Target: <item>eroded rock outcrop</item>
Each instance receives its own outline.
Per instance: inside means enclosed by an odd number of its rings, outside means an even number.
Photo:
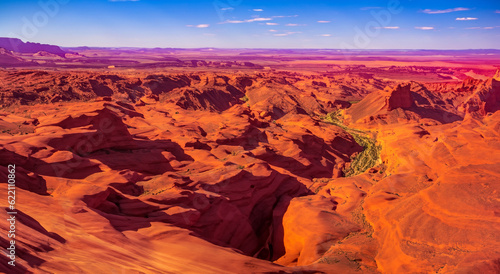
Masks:
[[[467,114],[484,116],[489,113],[493,113],[500,109],[500,71],[499,69],[494,77],[476,86],[474,90],[470,96],[466,100],[461,107]]]
[[[407,109],[413,106],[414,99],[413,98],[411,92],[411,84],[399,84],[395,89],[387,91],[389,92],[389,93],[386,98],[386,102],[387,110],[391,111],[398,108]]]

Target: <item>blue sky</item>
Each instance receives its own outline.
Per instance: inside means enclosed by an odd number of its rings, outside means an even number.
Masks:
[[[312,0],[304,1],[282,0],[255,1],[245,0],[186,0],[182,1],[140,0],[33,0],[27,1],[1,0],[0,5],[0,37],[17,37],[23,40],[64,46],[143,47],[182,47],[187,48],[208,47],[231,48],[332,48],[379,49],[500,49],[500,1],[434,1],[388,0],[380,1]]]

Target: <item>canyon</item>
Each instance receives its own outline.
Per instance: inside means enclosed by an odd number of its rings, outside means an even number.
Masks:
[[[366,51],[346,60],[340,55],[322,52],[201,50],[113,50],[86,48],[64,49],[67,53],[17,52],[7,49],[0,50],[0,190],[7,193],[8,165],[16,165],[16,273],[85,273],[89,272],[158,273],[495,273],[500,272],[500,198],[500,75],[497,55],[474,59],[465,51],[461,60],[430,54],[392,52],[393,61]],[[9,248],[8,221],[0,222],[0,246]],[[13,274],[8,257],[0,257],[0,271]],[[7,210],[1,212],[2,219],[10,218]]]

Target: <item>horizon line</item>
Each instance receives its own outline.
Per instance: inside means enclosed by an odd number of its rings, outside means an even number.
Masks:
[[[207,46],[199,47],[151,47],[121,46],[87,46],[83,45],[77,46],[63,46],[56,43],[54,44],[47,44],[39,42],[25,41],[23,39],[16,37],[0,37],[0,38],[13,39],[17,39],[25,43],[34,43],[44,45],[48,45],[57,46],[63,49],[87,48],[98,49],[189,49],[193,50],[200,49],[212,49],[235,50],[313,50],[348,51],[415,51],[457,51],[480,50],[487,50],[500,51],[500,48],[475,48],[453,49],[440,49],[430,48],[426,49],[420,48],[391,48],[379,49],[375,48],[357,49],[324,48],[274,48],[270,47],[256,48],[234,47],[211,47]]]
[[[329,48],[264,48],[255,48],[233,47],[144,47],[122,46],[60,46],[58,47],[68,49],[80,48],[103,49],[194,49],[211,49],[234,50],[325,50],[348,51],[367,51],[365,50],[374,51],[456,51],[479,50],[489,50],[500,51],[500,48],[477,48],[455,49],[439,49],[431,48],[427,49],[419,48],[404,48],[400,49],[396,48],[378,49],[374,48],[360,49],[351,49]]]

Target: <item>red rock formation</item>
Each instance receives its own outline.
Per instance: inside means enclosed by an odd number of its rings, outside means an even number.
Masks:
[[[398,108],[407,109],[413,106],[413,102],[414,100],[411,93],[411,85],[409,84],[400,84],[394,89],[389,91],[389,93],[386,98],[386,105],[388,110],[390,111]]]
[[[37,208],[45,208],[35,202],[34,194],[51,197],[44,201],[53,204],[66,203],[80,228],[105,225],[107,234],[105,241],[121,241],[121,232],[140,237],[150,237],[137,232],[164,224],[184,229],[205,240],[201,245],[211,251],[214,244],[239,250],[243,254],[268,260],[280,258],[285,252],[281,220],[292,198],[312,194],[307,187],[309,181],[320,176],[333,177],[341,176],[343,167],[353,154],[362,150],[351,136],[336,126],[320,123],[308,116],[289,113],[275,124],[261,118],[245,106],[236,105],[219,114],[186,110],[173,103],[161,103],[154,101],[135,106],[106,97],[100,97],[95,102],[63,104],[51,112],[48,108],[35,110],[40,121],[31,135],[4,136],[0,141],[1,165],[16,163],[18,172],[27,175],[20,175],[18,186],[31,196]],[[58,252],[40,254],[37,260],[20,254],[20,265],[27,267],[37,261],[56,261],[59,256],[68,256],[65,243],[54,243],[49,246]],[[77,236],[57,229],[46,229],[71,242]],[[34,211],[27,205],[23,209],[31,217]],[[35,240],[31,236],[21,235],[29,242]],[[84,266],[73,266],[77,269],[92,269]],[[182,235],[188,243],[192,236]],[[0,170],[0,176],[6,176],[6,170]],[[164,252],[151,247],[150,252]],[[42,264],[46,270],[54,266]],[[154,237],[144,241],[154,242]],[[267,264],[264,269],[274,269]]]
[[[0,182],[7,182],[8,164],[16,164],[18,205],[17,272],[119,272],[124,270],[147,273],[223,273],[227,272],[250,273],[332,273],[495,272],[498,268],[498,201],[493,198],[499,191],[499,146],[498,75],[490,81],[467,81],[463,84],[402,84],[391,90],[381,91],[384,82],[374,79],[337,78],[288,72],[276,74],[253,73],[236,75],[207,73],[152,74],[148,72],[107,74],[84,72],[19,71],[0,71],[3,109],[0,115]],[[344,171],[365,148],[356,142],[362,136],[376,136],[382,154],[374,167],[359,175],[342,179]],[[336,99],[346,101],[338,92],[349,92],[356,97],[364,85],[375,91],[342,112],[350,124],[340,127],[320,120]],[[465,101],[470,108],[478,106],[479,115],[460,116],[457,107]],[[0,221],[0,244],[4,249],[10,244],[7,239],[8,223]],[[12,272],[4,255],[0,261],[0,271]],[[7,185],[2,183],[0,191],[7,192]],[[9,218],[5,210],[0,217]]]
[[[500,70],[498,70],[494,77],[481,84],[477,85],[472,93],[461,106],[466,113],[474,115],[478,114],[483,116],[489,113],[493,113],[500,109]]]

